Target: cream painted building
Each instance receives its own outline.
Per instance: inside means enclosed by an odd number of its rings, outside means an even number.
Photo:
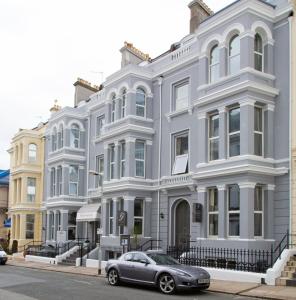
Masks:
[[[290,19],[291,25],[290,23],[291,29],[291,40],[292,38],[291,45],[291,70],[292,74],[291,81],[291,102],[292,106],[291,111],[292,115],[291,120],[291,128],[292,132],[291,133],[292,156],[291,171],[292,169],[291,176],[292,174],[291,181],[292,186],[291,188],[292,196],[291,223],[293,238],[293,242],[296,247],[296,0],[291,0],[291,3],[293,3],[294,9],[294,14]]]
[[[40,123],[37,127],[30,130],[22,129],[13,137],[9,151],[10,155],[10,169],[11,167],[9,202],[9,215],[11,218],[11,239],[10,246],[14,240],[18,240],[18,250],[20,251],[24,245],[32,241],[40,241],[42,236],[42,214],[41,209],[43,190],[44,158],[44,135],[46,124]]]

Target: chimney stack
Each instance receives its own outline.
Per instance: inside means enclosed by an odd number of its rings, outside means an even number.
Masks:
[[[80,103],[79,102],[88,100],[90,95],[91,95],[99,91],[99,86],[95,85],[93,85],[89,82],[80,78],[78,78],[76,82],[73,84],[75,87],[74,105],[76,106]]]
[[[124,44],[124,45],[120,50],[120,51],[122,54],[121,68],[122,68],[127,65],[132,64],[138,64],[144,61],[149,61],[150,59],[149,54],[146,54],[141,51],[135,47],[134,46],[132,43],[129,43],[125,41]]]
[[[190,34],[193,34],[199,26],[202,21],[203,21],[211,15],[213,14],[213,11],[201,0],[192,0],[194,1],[190,2],[188,6],[191,12],[190,25]]]

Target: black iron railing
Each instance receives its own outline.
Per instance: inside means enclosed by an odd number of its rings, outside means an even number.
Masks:
[[[162,240],[152,239],[146,241],[140,245],[135,245],[137,246],[130,245],[129,250],[130,251],[143,251],[156,250],[161,248],[161,244]]]
[[[181,263],[186,265],[206,267],[219,268],[242,271],[265,273],[273,264],[271,251],[263,250],[241,249],[220,248],[200,247],[173,247],[169,246],[167,249],[167,254],[178,260]]]

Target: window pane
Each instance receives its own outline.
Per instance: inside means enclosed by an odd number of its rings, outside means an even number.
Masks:
[[[258,156],[262,156],[263,155],[262,142],[262,134],[259,133],[255,133],[254,136],[254,154]]]
[[[210,131],[209,136],[211,137],[215,137],[219,136],[219,115],[212,115],[214,116],[210,116],[210,121],[209,119],[210,125]]]
[[[122,161],[121,166],[121,177],[125,177],[125,161]]]
[[[229,211],[240,210],[240,197],[239,186],[237,185],[232,185],[234,186],[229,186],[228,190],[229,192],[229,204],[228,209]]]
[[[145,115],[145,108],[142,106],[137,106],[136,109],[136,115],[139,116],[144,117]]]
[[[176,137],[176,156],[181,155],[188,154],[188,136],[183,136],[179,137]]]
[[[125,150],[126,146],[125,148],[125,143],[121,143],[121,159],[125,159]]]
[[[262,53],[263,53],[263,45],[261,36],[257,33],[256,32],[254,44],[254,48],[255,52]]]
[[[219,139],[215,139],[210,141],[210,160],[217,160],[219,157]]]
[[[210,63],[212,65],[218,63],[219,63],[219,52],[218,45],[216,45],[212,48],[211,52]]]
[[[187,82],[186,84],[185,84],[178,86],[175,87],[175,109],[177,110],[188,107],[188,102],[189,86]]]
[[[263,193],[262,187],[258,186],[255,189],[254,206],[254,210],[257,211],[262,211],[263,207],[262,205],[263,201],[262,203],[263,198],[262,191]]]
[[[262,214],[260,213],[255,213],[254,216],[254,236],[263,236],[262,227]]]
[[[240,52],[240,40],[238,35],[236,35],[230,40],[229,47],[229,56],[233,56],[239,54]]]
[[[240,108],[236,108],[229,111],[229,133],[236,132],[236,131],[240,131]]]
[[[72,195],[77,195],[77,183],[70,183],[69,186],[69,194]]]
[[[217,64],[210,67],[210,82],[215,82],[219,79],[220,75],[220,66],[221,65]]]
[[[263,129],[262,122],[262,108],[256,107],[254,109],[254,130],[260,132],[262,132],[262,127]]]
[[[262,72],[263,70],[263,56],[259,54],[255,53],[254,56],[255,69]]]
[[[141,235],[143,232],[143,220],[141,219],[135,218],[134,221],[134,234],[136,234]]]
[[[136,164],[136,176],[143,177],[144,177],[144,161],[138,161],[137,159]]]
[[[229,61],[229,68],[230,74],[235,74],[239,72],[240,68],[240,55],[236,55],[238,56],[231,57]]]
[[[175,157],[174,167],[173,165],[173,170],[172,174],[174,175],[187,173],[188,171],[188,154],[184,155],[178,156]]]
[[[229,136],[229,155],[230,157],[240,155],[240,133]]]
[[[209,217],[209,235],[213,235],[214,236],[218,235],[218,214],[210,214]]]
[[[137,199],[136,199],[134,203],[134,216],[142,217],[143,215],[143,200]]]
[[[144,142],[142,142],[136,141],[135,148],[135,158],[138,159],[144,159],[145,151],[145,146]]]
[[[78,167],[76,166],[71,166],[70,165],[69,172],[70,181],[74,182],[78,182]]]
[[[218,211],[218,190],[215,188],[211,189],[209,189],[209,210],[210,212],[217,211]]]
[[[144,90],[140,89],[137,89],[136,96],[136,104],[140,105],[145,106],[145,94]]]
[[[230,214],[229,215],[229,236],[239,236],[240,234],[240,215],[236,213],[232,213]]]

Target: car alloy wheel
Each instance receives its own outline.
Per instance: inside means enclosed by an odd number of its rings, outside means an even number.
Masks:
[[[115,286],[119,284],[119,277],[118,273],[115,269],[111,269],[108,273],[108,281],[110,285]]]
[[[170,294],[174,293],[176,288],[174,280],[172,276],[168,274],[164,274],[160,276],[159,281],[159,287],[160,291],[166,294]]]

